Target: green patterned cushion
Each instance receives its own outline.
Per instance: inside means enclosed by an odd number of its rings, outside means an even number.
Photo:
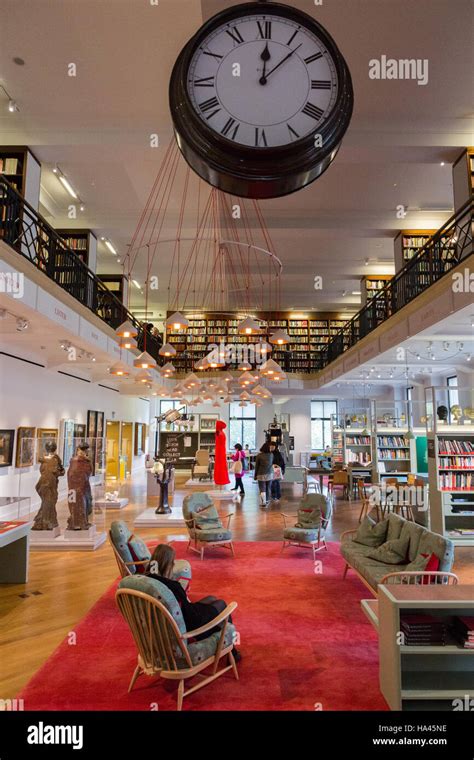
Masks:
[[[195,520],[195,525],[197,530],[219,530],[223,527],[216,509],[213,505],[211,506],[202,508],[192,512],[191,515]]]
[[[221,527],[220,529],[200,529],[195,531],[195,534],[198,540],[202,542],[223,541],[232,539],[232,534],[230,530],[227,530]]]
[[[184,498],[182,508],[185,520],[190,520],[191,518],[192,512],[198,511],[206,507],[212,506],[213,502],[209,494],[202,492],[194,492]]]
[[[390,540],[370,551],[366,556],[370,558],[389,565],[398,565],[406,562],[409,541],[408,537],[403,537]]]
[[[131,536],[131,532],[127,525],[124,521],[120,520],[121,521],[112,521],[110,528],[110,537],[115,548],[124,562],[133,562],[133,557],[128,542]],[[129,565],[129,569],[133,574],[136,570],[135,565]]]
[[[132,534],[128,541],[128,546],[134,560],[147,560],[151,558],[150,552],[145,542],[140,538]]]
[[[125,588],[140,591],[160,601],[167,609],[177,624],[180,632],[185,634],[186,628],[182,612],[179,604],[175,596],[166,586],[156,579],[146,576],[137,574],[137,575],[127,577],[122,579],[119,584],[119,588]]]
[[[222,632],[218,631],[203,640],[198,642],[188,644],[188,649],[193,665],[197,665],[205,660],[215,654],[221,634]],[[227,623],[224,641],[224,646],[226,647],[232,645],[234,641],[235,629],[233,624]],[[186,667],[183,662],[179,658],[178,663],[180,667]]]
[[[288,540],[297,541],[304,543],[314,542],[318,540],[318,529],[305,528],[295,527],[293,528],[286,528],[284,531],[284,538]]]
[[[377,547],[383,544],[386,539],[386,537],[388,526],[388,521],[386,519],[376,523],[368,517],[365,517],[358,529],[356,534],[353,540],[357,543],[367,546],[373,547]]]

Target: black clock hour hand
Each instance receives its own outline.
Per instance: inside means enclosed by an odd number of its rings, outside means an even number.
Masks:
[[[302,44],[302,43],[295,48],[288,54],[275,66],[267,74],[262,75],[259,81],[262,85],[266,84],[268,77],[296,52]]]
[[[266,67],[267,61],[269,61],[271,57],[271,55],[268,48],[268,42],[265,47],[260,56],[260,57],[263,62],[263,71],[262,75],[260,82],[262,84],[261,80],[265,79],[266,82]]]

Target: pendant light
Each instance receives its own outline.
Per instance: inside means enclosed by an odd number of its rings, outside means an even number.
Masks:
[[[246,362],[241,362],[238,366],[237,368],[238,370],[243,372],[247,372],[252,370],[252,367],[250,363]]]
[[[129,367],[125,363],[118,361],[109,368],[109,373],[114,376],[121,377],[127,377],[130,373]]]
[[[210,389],[214,390],[217,386],[217,382],[214,378],[210,377],[207,383],[207,387]]]
[[[281,366],[277,362],[272,359],[268,359],[260,368],[260,373],[264,376],[271,377],[275,375],[282,375],[283,373]]]
[[[224,372],[221,376],[221,380],[222,380],[226,383],[232,382],[234,378],[233,377],[231,373],[227,371],[228,372]]]
[[[132,337],[120,337],[118,343],[119,347],[122,349],[132,350],[137,348],[137,341]]]
[[[209,367],[208,361],[207,361],[206,357],[204,357],[200,359],[195,363],[194,368],[196,370],[202,371],[208,369]]]
[[[138,330],[134,326],[128,319],[120,325],[120,326],[116,328],[115,332],[118,337],[125,338],[136,338],[138,334]]]
[[[290,337],[283,329],[279,329],[271,335],[270,334],[269,341],[270,343],[278,345],[284,345],[290,343]]]
[[[247,403],[245,400],[243,400],[239,402],[239,407],[247,407],[248,404]]]
[[[225,362],[221,353],[214,351],[210,352],[205,358],[210,369],[225,367]]]
[[[243,320],[237,325],[237,333],[245,335],[253,335],[258,334],[262,331],[259,324],[254,318],[248,317]]]
[[[271,344],[265,341],[260,342],[262,343],[255,344],[255,353],[261,356],[264,357],[273,350],[273,348]]]
[[[175,348],[170,344],[166,343],[160,347],[159,352],[158,352],[160,356],[169,357],[175,356],[177,352]]]
[[[233,398],[229,395],[226,395],[223,399],[223,403],[231,403],[232,399]]]
[[[164,365],[164,366],[160,368],[160,372],[163,376],[168,377],[175,373],[175,369],[174,365],[170,362],[169,362]]]
[[[135,359],[133,363],[134,367],[141,369],[153,369],[157,367],[156,362],[152,356],[148,352],[144,351]]]
[[[166,319],[165,324],[166,328],[176,330],[186,330],[189,326],[189,320],[181,313],[180,314],[179,310]]]
[[[216,408],[220,408],[220,402],[216,400],[216,401],[211,405]]]
[[[195,388],[200,385],[201,381],[194,373],[191,373],[184,379],[182,384],[183,388],[190,389]]]
[[[240,399],[242,400],[249,401],[251,398],[250,394],[246,391],[243,391],[239,396]]]
[[[152,376],[148,369],[142,369],[142,370],[138,372],[134,379],[135,379],[136,382],[144,383],[148,383],[152,381]]]

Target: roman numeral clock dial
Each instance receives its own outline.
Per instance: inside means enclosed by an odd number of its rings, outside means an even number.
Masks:
[[[260,198],[281,196],[295,191],[318,178],[334,159],[352,114],[353,102],[351,78],[345,61],[329,34],[310,16],[291,7],[270,2],[250,2],[222,11],[205,23],[183,49],[175,64],[170,81],[170,106],[177,142],[186,160],[197,173],[213,185],[238,196]]]

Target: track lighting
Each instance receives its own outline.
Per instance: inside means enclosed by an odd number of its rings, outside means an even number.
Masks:
[[[10,99],[8,104],[8,108],[9,112],[13,113],[19,111],[19,109],[17,103],[12,99]]]
[[[105,245],[108,249],[113,255],[117,255],[117,251],[116,250],[109,240],[106,239],[105,241]]]

